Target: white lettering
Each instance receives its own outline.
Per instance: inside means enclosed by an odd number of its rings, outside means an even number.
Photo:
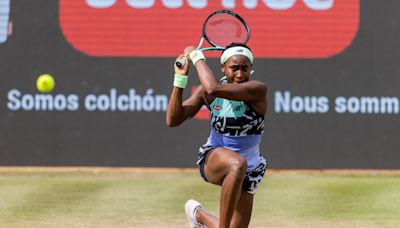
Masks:
[[[14,90],[10,90],[7,96],[8,100],[7,106],[9,110],[15,111],[19,109],[20,109],[21,105],[19,101],[19,98],[21,95],[20,91],[13,89]]]
[[[344,97],[337,97],[335,100],[335,111],[338,113],[342,113],[346,112],[346,98]]]
[[[321,11],[328,10],[332,8],[334,3],[334,0],[303,0],[303,1],[307,7],[314,10]]]
[[[23,109],[29,111],[33,109],[35,105],[33,96],[29,94],[22,96],[21,101],[21,105]]]
[[[56,95],[54,99],[54,106],[55,110],[60,111],[65,110],[67,107],[67,100],[65,96],[60,94],[58,95]]]
[[[48,94],[39,94],[35,96],[38,97],[38,101],[35,104],[35,109],[36,111],[48,109],[46,110],[53,110],[54,108],[54,103],[52,101],[53,98],[52,95]]]
[[[74,94],[71,94],[67,96],[67,110],[74,111],[78,110],[79,106],[79,98],[78,96]]]
[[[376,97],[366,97],[361,99],[360,109],[361,113],[379,113],[379,108],[380,110],[379,103],[379,99]]]
[[[10,0],[0,0],[0,43],[2,43],[6,42],[7,39],[9,34],[9,29],[10,29],[9,25],[10,21],[9,22],[10,8]]]
[[[162,0],[163,5],[168,8],[174,9],[179,8],[183,6],[183,0]]]
[[[296,113],[300,113],[300,112],[304,111],[304,103],[302,98],[298,96],[296,96],[292,98],[291,103],[291,110]]]
[[[144,97],[136,94],[134,89],[129,90],[128,94],[118,94],[116,89],[112,88],[109,94],[101,94],[97,96],[93,94],[87,95],[84,102],[86,110],[91,111],[140,111],[142,110],[147,112],[160,111],[166,111],[168,103],[168,98],[164,95],[153,95],[154,90],[150,88],[146,90]]]
[[[257,6],[258,0],[246,0],[248,1],[243,1],[243,5],[244,3],[245,8],[249,9],[253,9]]]
[[[136,95],[136,91],[134,89],[130,89],[132,90],[129,90],[129,94],[130,100],[129,104],[130,106],[130,110],[141,111],[142,107],[141,99],[142,101],[142,99],[140,95]]]
[[[118,0],[86,0],[86,3],[93,8],[108,8],[114,5]]]
[[[286,113],[290,112],[290,92],[286,91],[285,91],[283,95],[282,92],[278,91],[276,91],[275,94],[275,112],[278,113],[282,112],[282,111]]]
[[[348,112],[352,113],[356,113],[358,112],[360,107],[359,100],[355,97],[350,97],[347,101],[347,108]]]
[[[235,8],[235,1],[237,0],[222,0],[222,6],[226,8],[231,9]]]
[[[142,9],[150,8],[155,4],[155,0],[126,0],[127,4],[133,8],[137,8]]]
[[[167,109],[168,101],[168,97],[163,95],[156,95],[155,98],[155,102],[156,106],[155,107],[155,111],[165,111]]]
[[[109,96],[103,94],[103,95],[98,96],[97,98],[97,102],[96,102],[98,110],[103,111],[108,111],[106,110],[110,109],[110,97],[107,97]]]
[[[285,91],[283,94],[279,91],[275,91],[275,112],[279,113],[283,111],[283,112],[287,113],[291,112],[298,113],[306,112],[304,113],[325,113],[329,111],[329,99],[323,96],[317,97],[319,96],[306,96],[302,97],[300,96],[296,96],[292,97],[289,91]]]
[[[67,95],[59,94],[55,95],[47,94],[22,94],[19,90],[13,89],[8,92],[8,101],[7,106],[10,110],[15,111],[21,110],[30,111],[34,110],[35,111],[54,111],[52,110],[61,111],[66,111],[64,110],[74,111],[78,109],[79,105],[78,100],[78,96],[74,94]]]
[[[319,98],[317,102],[318,104],[318,112],[323,113],[327,113],[329,110],[329,99],[326,97],[323,96],[319,97]]]
[[[120,111],[127,111],[129,108],[129,97],[126,95],[121,95],[118,97],[117,106],[118,106]]]
[[[279,10],[277,11],[287,10],[293,7],[297,0],[262,0],[265,6],[273,10]],[[331,9],[334,4],[334,0],[303,0],[304,4],[310,9],[318,11],[322,11]],[[137,9],[146,9],[150,8],[154,6],[156,0],[125,0],[128,6]],[[90,7],[99,9],[108,8],[112,7],[118,0],[85,0]],[[184,1],[182,0],[161,0],[162,5],[167,8],[174,9],[178,9],[183,7]],[[192,8],[197,9],[202,9],[208,6],[208,0],[186,0],[187,4]],[[255,9],[258,5],[258,0],[242,0],[244,7],[248,9]],[[229,9],[234,9],[236,6],[236,0],[221,0],[222,7]]]
[[[206,7],[207,5],[207,1],[209,0],[188,0],[188,5],[193,8],[198,9],[202,9]]]
[[[335,100],[335,111],[338,113],[346,113],[346,112],[354,114],[358,113],[367,114],[396,114],[400,112],[400,102],[398,98],[392,97],[353,97],[355,96],[347,98],[343,97],[337,97]]]
[[[381,100],[381,104],[380,108],[382,113],[390,113],[388,114],[394,113],[398,113],[400,112],[399,107],[400,107],[399,103],[399,99],[394,97],[382,97]]]
[[[296,0],[263,0],[266,6],[274,10],[286,10],[292,8],[293,6],[296,2]]]
[[[93,111],[96,110],[95,99],[96,101],[96,96],[91,94],[90,94],[86,96],[84,103],[85,108],[89,111]]]

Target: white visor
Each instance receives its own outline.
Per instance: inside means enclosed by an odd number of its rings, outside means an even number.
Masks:
[[[248,48],[240,46],[234,46],[236,47],[231,47],[225,50],[222,55],[220,61],[221,64],[223,64],[231,57],[235,55],[243,55],[247,57],[253,65],[254,57],[252,53]]]

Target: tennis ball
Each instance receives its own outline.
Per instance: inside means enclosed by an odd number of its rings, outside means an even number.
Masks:
[[[42,92],[43,93],[48,93],[52,91],[54,89],[55,85],[55,81],[53,77],[49,74],[41,74],[37,79],[36,84],[38,91]]]

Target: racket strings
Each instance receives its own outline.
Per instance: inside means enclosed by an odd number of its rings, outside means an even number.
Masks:
[[[249,34],[248,30],[246,26],[242,21],[235,17],[229,14],[216,14],[209,18],[205,25],[204,29],[205,35],[211,43],[217,46],[225,47],[232,43],[245,43],[248,39]]]

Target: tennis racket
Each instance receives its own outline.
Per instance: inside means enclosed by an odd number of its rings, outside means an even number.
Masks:
[[[228,10],[219,10],[210,14],[206,19],[203,25],[202,33],[202,37],[198,45],[197,50],[205,51],[216,50],[225,50],[226,46],[232,43],[239,43],[246,44],[250,37],[250,29],[245,20],[236,13]],[[185,59],[181,59],[176,62],[176,66],[180,68],[185,64]],[[204,42],[205,39],[212,46],[201,48]]]

